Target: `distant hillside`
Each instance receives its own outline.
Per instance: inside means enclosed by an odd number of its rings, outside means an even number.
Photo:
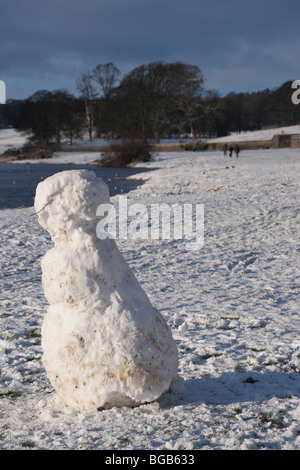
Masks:
[[[249,131],[238,133],[232,133],[231,135],[208,140],[209,143],[222,142],[226,142],[228,143],[233,142],[271,140],[274,135],[287,134],[287,135],[292,134],[300,134],[300,125],[293,125],[295,126],[276,127],[271,129],[267,129],[254,131]]]

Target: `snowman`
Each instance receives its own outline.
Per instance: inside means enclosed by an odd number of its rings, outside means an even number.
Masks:
[[[42,259],[42,282],[45,296],[50,305],[44,318],[42,328],[43,363],[49,379],[62,405],[82,410],[101,409],[124,406],[135,406],[158,399],[177,380],[178,358],[177,348],[169,327],[161,314],[151,303],[118,249],[115,240],[108,238],[100,241],[96,234],[96,210],[99,205],[109,203],[109,193],[107,185],[90,170],[73,170],[60,172],[46,179],[37,186],[34,204],[40,225],[50,233],[54,245]]]

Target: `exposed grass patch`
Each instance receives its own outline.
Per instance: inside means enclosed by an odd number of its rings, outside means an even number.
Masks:
[[[0,398],[4,398],[5,397],[10,398],[14,398],[12,399],[20,397],[22,394],[23,393],[16,391],[10,390],[4,393],[0,393]]]
[[[223,353],[219,352],[216,352],[212,353],[207,353],[201,356],[200,355],[201,359],[206,360],[212,357],[219,357],[223,355]]]

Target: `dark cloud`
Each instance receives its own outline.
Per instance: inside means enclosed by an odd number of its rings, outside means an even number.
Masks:
[[[206,87],[216,89],[221,92],[236,91],[251,91],[279,85],[289,79],[297,78],[298,69],[297,58],[300,42],[298,21],[300,10],[299,1],[265,0],[209,0],[51,0],[8,0],[2,0],[0,23],[0,78],[6,82],[8,97],[26,97],[39,89],[66,88],[76,94],[75,82],[77,77],[100,63],[114,62],[124,74],[138,65],[156,60],[174,61],[179,60],[199,66],[206,78]]]

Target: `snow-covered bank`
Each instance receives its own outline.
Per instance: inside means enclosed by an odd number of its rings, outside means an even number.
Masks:
[[[53,157],[45,159],[32,159],[16,160],[12,162],[15,164],[25,164],[23,163],[38,164],[42,163],[45,164],[92,164],[101,158],[101,152],[83,152],[77,151],[79,152],[57,152],[53,154]]]
[[[270,140],[276,135],[281,135],[300,134],[300,125],[294,125],[292,126],[286,126],[277,128],[265,129],[254,131],[246,131],[239,133],[233,133],[230,135],[212,139],[210,139],[207,141],[213,143],[216,142],[234,142],[257,141]]]
[[[22,134],[15,129],[11,128],[6,128],[8,129],[0,129],[0,155],[6,151],[7,149],[14,148],[18,148],[22,147],[25,143],[26,139],[23,134]]]
[[[162,154],[146,166],[161,169],[142,175],[147,182],[128,195],[129,203],[203,203],[205,207],[205,242],[201,251],[186,251],[185,240],[117,240],[117,244],[152,302],[162,313],[171,327],[179,352],[179,371],[186,388],[179,394],[168,393],[156,402],[136,408],[116,408],[99,412],[81,412],[59,407],[41,362],[40,329],[47,307],[41,284],[40,260],[51,243],[37,221],[33,208],[0,211],[0,226],[1,295],[0,302],[1,337],[0,350],[1,379],[0,400],[0,447],[6,449],[300,449],[300,368],[291,360],[300,338],[299,293],[299,224],[300,220],[299,151],[290,149],[242,152],[239,159],[226,157],[220,152]],[[110,199],[117,204],[118,195]]]

